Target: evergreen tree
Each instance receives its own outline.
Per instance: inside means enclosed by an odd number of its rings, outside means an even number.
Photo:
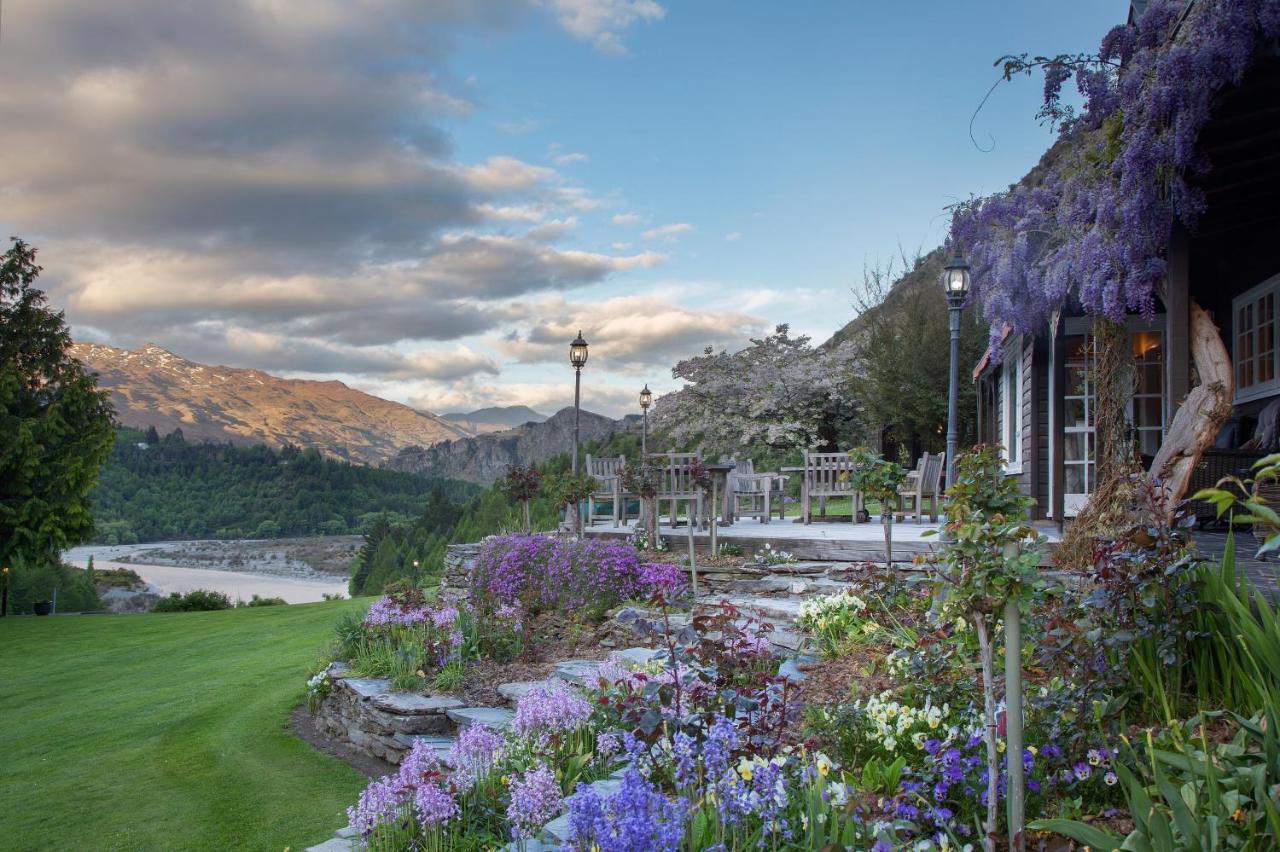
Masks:
[[[112,410],[106,394],[97,388],[96,378],[68,353],[72,342],[62,313],[47,307],[45,294],[33,286],[39,272],[35,249],[16,239],[0,259],[0,435],[4,436],[0,444],[0,566],[18,562],[35,567],[57,561],[62,550],[85,539],[93,529],[88,497],[112,443]]]

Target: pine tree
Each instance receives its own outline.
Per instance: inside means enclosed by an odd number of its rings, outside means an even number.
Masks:
[[[97,388],[96,377],[70,355],[71,339],[62,313],[47,307],[45,294],[33,286],[39,274],[35,249],[18,239],[0,258],[0,433],[4,438],[0,443],[0,566],[15,563],[38,565],[55,562],[66,547],[86,539],[93,527],[87,496],[112,445],[112,410],[106,393]]]

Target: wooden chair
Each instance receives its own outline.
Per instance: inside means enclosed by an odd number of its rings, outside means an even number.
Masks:
[[[735,469],[729,474],[726,495],[725,520],[731,522],[734,517],[755,517],[765,524],[770,523],[773,506],[777,507],[780,520],[784,518],[785,508],[783,497],[787,476],[779,473],[755,473],[753,460],[748,459],[735,461]]]
[[[669,503],[671,525],[675,525],[678,518],[678,509],[681,502],[685,503],[689,511],[691,523],[698,524],[704,513],[704,503],[705,497],[702,489],[693,481],[693,465],[695,461],[701,462],[701,453],[650,453],[651,462],[662,470],[656,504]]]
[[[597,458],[587,453],[586,458],[586,472],[596,480],[597,488],[588,498],[587,524],[593,526],[597,518],[602,519],[607,516],[597,514],[596,507],[598,503],[607,501],[610,505],[610,518],[615,528],[626,521],[626,495],[622,486],[620,472],[626,461],[624,456]]]
[[[801,512],[803,523],[810,524],[814,498],[819,499],[821,515],[825,515],[827,498],[851,497],[853,518],[856,522],[863,510],[863,496],[853,486],[854,463],[846,452],[828,453],[816,453],[805,451],[801,495]]]
[[[929,514],[932,522],[937,522],[942,478],[945,465],[945,453],[935,454],[925,453],[919,460],[916,470],[910,473],[898,491],[897,506],[894,510],[895,518],[914,514],[917,523],[922,523],[925,501],[929,501]]]

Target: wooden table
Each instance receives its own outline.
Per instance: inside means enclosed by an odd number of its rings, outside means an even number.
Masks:
[[[710,474],[712,490],[710,508],[706,520],[709,526],[709,537],[712,556],[716,556],[718,552],[717,543],[717,515],[719,508],[719,485],[724,481],[727,494],[728,491],[727,476],[737,467],[734,463],[704,463],[703,468]],[[731,525],[732,520],[726,516],[726,525]]]

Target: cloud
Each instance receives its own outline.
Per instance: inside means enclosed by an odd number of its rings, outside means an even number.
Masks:
[[[559,240],[575,228],[578,223],[577,217],[570,216],[564,219],[552,220],[541,224],[529,230],[526,235],[530,239],[541,242],[553,242]]]
[[[641,220],[641,216],[637,213],[629,212],[625,213],[614,214],[610,220],[612,224],[621,226],[638,224]]]
[[[563,167],[580,162],[585,162],[589,160],[588,154],[574,152],[554,156],[553,161],[557,167]]]
[[[632,244],[629,242],[615,242],[611,244],[611,249],[619,252],[629,250]]]
[[[654,0],[545,0],[546,4],[553,9],[563,27],[572,35],[580,40],[590,42],[601,52],[613,54],[626,54],[626,48],[622,40],[622,34],[636,23],[659,21],[665,16],[666,9]]]
[[[694,226],[688,223],[671,223],[644,231],[641,236],[647,240],[661,239],[666,241],[670,241],[680,235],[692,232],[694,230]]]
[[[725,237],[726,241],[731,242],[735,242],[741,239],[742,235],[741,233],[736,231],[727,233]]]
[[[764,319],[734,310],[689,309],[659,296],[623,296],[590,303],[570,302],[556,295],[523,307],[521,312],[532,318],[493,343],[498,350],[522,363],[558,362],[563,359],[565,345],[581,330],[591,346],[590,357],[599,368],[633,373],[658,367],[669,368],[676,360],[697,353],[707,346],[740,348],[765,327]]]

